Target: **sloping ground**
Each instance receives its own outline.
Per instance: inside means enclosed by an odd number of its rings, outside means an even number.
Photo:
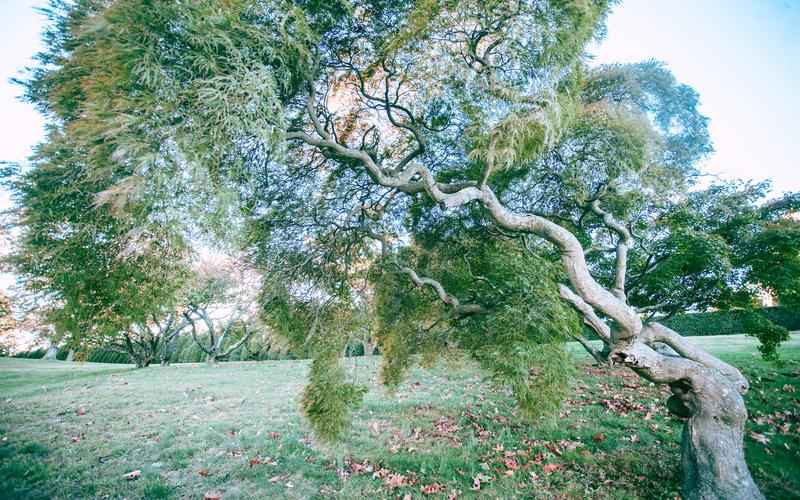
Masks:
[[[580,375],[559,416],[529,424],[517,416],[507,392],[490,386],[472,366],[444,364],[432,370],[414,370],[406,384],[391,398],[375,382],[377,359],[347,358],[351,378],[370,384],[370,392],[355,416],[353,429],[346,442],[330,448],[314,441],[296,408],[308,365],[302,361],[224,364],[218,367],[190,365],[134,370],[127,366],[0,358],[0,498],[198,498],[214,490],[226,498],[469,498],[676,498],[678,485],[678,447],[681,422],[667,415],[661,404],[668,391],[651,386],[626,370],[593,368],[580,357]],[[752,414],[747,437],[748,459],[759,483],[769,498],[800,498],[800,334],[782,352],[786,364],[778,367],[758,360],[752,339],[739,336],[692,339],[744,369],[753,384],[747,401]],[[124,474],[140,470],[139,479],[125,480]]]

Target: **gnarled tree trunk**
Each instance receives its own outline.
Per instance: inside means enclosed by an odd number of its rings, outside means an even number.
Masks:
[[[747,382],[736,369],[688,345],[673,332],[669,331],[668,345],[681,353],[683,357],[664,355],[638,340],[626,345],[616,347],[612,352],[612,360],[630,367],[639,374],[650,381],[669,385],[674,395],[667,402],[668,410],[681,417],[688,417],[684,428],[682,441],[683,497],[688,500],[764,499],[751,475],[744,456],[743,438],[747,412],[742,395],[747,389]],[[646,327],[645,339],[659,338],[659,330],[653,336]],[[703,359],[703,364],[693,358]],[[656,324],[654,328],[665,328]]]
[[[149,367],[152,361],[152,359],[148,356],[136,356],[134,360],[135,362],[136,368],[145,368]]]
[[[759,499],[764,498],[753,480],[745,460],[743,442],[747,411],[742,397],[736,389],[719,374],[711,373],[699,378],[699,386],[687,388],[677,386],[672,389],[686,406],[690,414],[683,431],[682,442],[683,493],[686,499]]]

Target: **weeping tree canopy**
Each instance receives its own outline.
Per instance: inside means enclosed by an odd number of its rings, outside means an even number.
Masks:
[[[712,151],[706,119],[698,110],[698,95],[657,62],[589,67],[585,47],[604,34],[604,21],[612,2],[604,0],[334,0],[200,0],[188,3],[146,0],[53,1],[45,50],[25,82],[26,97],[50,117],[52,132],[18,185],[28,251],[37,250],[42,233],[56,246],[99,253],[94,270],[107,263],[124,275],[169,265],[178,245],[202,231],[236,245],[267,277],[261,295],[262,318],[292,342],[316,355],[302,406],[319,434],[333,439],[345,431],[348,412],[364,391],[346,381],[338,357],[366,307],[376,319],[383,354],[382,381],[395,386],[418,353],[428,360],[453,350],[473,356],[501,383],[508,384],[529,416],[556,409],[568,386],[569,366],[562,342],[581,336],[582,321],[598,335],[606,349],[593,355],[627,364],[649,380],[679,386],[696,413],[708,391],[683,390],[711,384],[726,394],[747,390],[737,370],[686,344],[679,335],[649,320],[683,310],[750,305],[758,285],[787,302],[798,299],[797,225],[784,216],[797,206],[793,197],[762,206],[763,186],[721,186],[693,191],[697,163]],[[39,204],[53,188],[76,221],[49,220],[46,231],[38,229]],[[109,259],[119,245],[140,234],[159,235],[147,241],[168,247],[122,260]],[[85,304],[52,283],[65,273],[36,268],[31,260],[28,275],[60,292],[65,303]],[[68,237],[51,229],[64,221],[79,228],[88,217],[92,238],[68,225]],[[651,349],[658,340],[672,346],[679,355],[669,360]],[[753,484],[747,473],[731,482],[746,490]],[[767,272],[776,259],[785,264],[781,273]],[[766,353],[772,353],[781,335],[773,333]],[[740,399],[729,403],[730,411],[745,411]]]

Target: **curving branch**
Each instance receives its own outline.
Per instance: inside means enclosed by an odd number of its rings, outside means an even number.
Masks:
[[[183,314],[188,321],[191,326],[191,334],[193,339],[198,346],[207,356],[212,354],[203,344],[198,337],[197,334],[195,321],[191,317],[188,311]]]
[[[451,306],[453,311],[457,316],[462,317],[478,314],[484,314],[488,311],[484,307],[478,304],[461,304],[457,298],[445,290],[441,283],[431,278],[425,277],[421,277],[412,269],[408,267],[400,267],[400,271],[410,276],[412,282],[418,287],[429,286],[433,288],[442,302]]]
[[[605,225],[619,236],[616,249],[616,265],[614,283],[612,291],[620,300],[627,301],[625,289],[625,284],[627,269],[628,251],[633,242],[632,235],[626,226],[615,219],[611,214],[600,207],[599,200],[595,199],[590,204],[591,210],[602,219]]]
[[[245,324],[245,335],[238,341],[225,351],[217,355],[218,358],[225,358],[234,352],[240,347],[247,342],[254,332],[254,330],[250,329],[249,330]]]
[[[584,348],[595,360],[599,364],[606,364],[607,362],[606,358],[603,352],[597,351],[588,339],[579,333],[574,333],[570,335],[573,339],[581,344]]]
[[[738,369],[707,353],[690,342],[673,330],[659,323],[649,323],[644,328],[642,335],[642,341],[648,344],[659,342],[666,344],[684,358],[691,360],[719,372],[734,385],[741,394],[746,393],[749,388],[749,384],[747,380]]]
[[[583,315],[584,321],[587,325],[593,329],[606,346],[611,346],[611,329],[602,319],[598,317],[594,309],[590,306],[580,297],[564,284],[560,284],[559,289],[561,297],[568,302]]]
[[[421,277],[414,269],[400,264],[395,255],[390,252],[386,234],[365,226],[364,230],[368,236],[380,242],[382,256],[385,258],[390,258],[399,271],[408,275],[413,283],[418,287],[429,286],[433,288],[440,300],[451,307],[455,315],[459,317],[464,317],[479,314],[484,314],[488,312],[484,307],[479,304],[463,304],[453,295],[447,292],[441,283],[429,277]]]

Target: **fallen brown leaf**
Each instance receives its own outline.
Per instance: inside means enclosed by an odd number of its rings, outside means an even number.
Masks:
[[[393,489],[404,486],[406,483],[406,478],[403,474],[393,473],[388,476],[384,482],[385,485],[391,489]]]
[[[543,467],[543,472],[546,474],[550,474],[564,467],[563,466],[562,464],[548,463],[550,464],[545,464]]]
[[[138,479],[141,475],[141,470],[135,470],[123,475],[123,478],[129,481]]]
[[[444,490],[444,486],[438,483],[435,483],[421,487],[421,492],[426,495],[429,495],[441,492]]]

